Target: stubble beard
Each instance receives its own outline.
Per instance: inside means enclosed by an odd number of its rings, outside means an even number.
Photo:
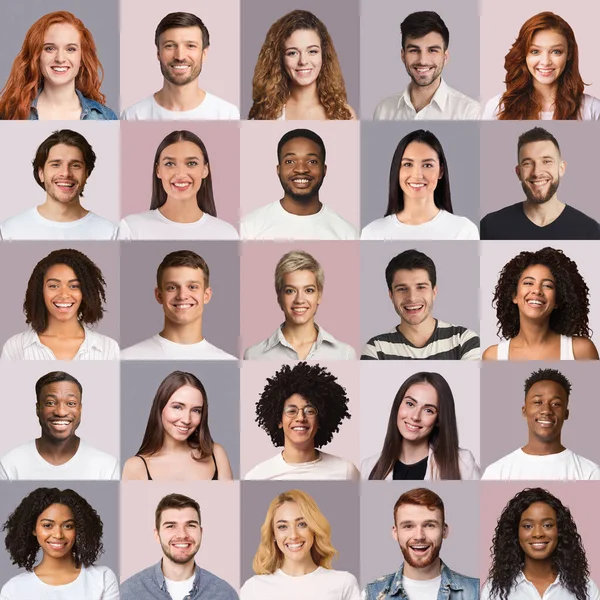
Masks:
[[[539,205],[544,204],[550,200],[556,193],[559,187],[560,182],[560,178],[557,178],[551,183],[547,193],[542,197],[535,195],[529,186],[524,182],[520,183],[528,201],[532,202],[534,204]]]
[[[198,79],[202,69],[202,63],[195,67],[192,66],[190,74],[184,79],[173,77],[168,65],[160,61],[160,65],[161,73],[166,81],[174,85],[179,86],[183,86],[188,84],[197,79]],[[185,64],[184,62],[179,64]]]

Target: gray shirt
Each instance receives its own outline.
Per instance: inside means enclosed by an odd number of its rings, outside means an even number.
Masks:
[[[161,561],[127,579],[120,587],[121,600],[167,600],[171,598],[168,592],[161,566]],[[185,600],[239,600],[238,595],[230,584],[208,571],[201,568],[196,565],[193,586]]]

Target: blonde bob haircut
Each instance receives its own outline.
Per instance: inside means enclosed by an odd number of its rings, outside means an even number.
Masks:
[[[284,275],[293,272],[301,270],[307,270],[311,272],[315,275],[317,288],[319,292],[323,292],[324,282],[324,272],[319,262],[312,256],[305,251],[295,250],[287,253],[280,259],[276,267],[275,274],[275,287],[278,298],[284,287]]]
[[[253,561],[253,569],[256,574],[261,575],[272,574],[283,565],[283,555],[274,539],[274,519],[275,513],[285,502],[295,502],[299,509],[309,528],[314,535],[314,541],[311,550],[311,556],[316,565],[331,570],[331,563],[338,553],[331,543],[331,527],[325,516],[321,513],[314,499],[303,491],[297,490],[290,490],[279,495],[271,502],[264,522],[261,527],[261,540]]]

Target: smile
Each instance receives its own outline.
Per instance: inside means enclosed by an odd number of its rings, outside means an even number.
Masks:
[[[542,427],[553,427],[555,423],[555,422],[551,420],[547,420],[537,419],[536,422]]]
[[[190,68],[190,65],[171,65],[172,70],[173,69],[182,71]]]
[[[417,305],[404,305],[403,309],[408,312],[416,312],[424,308],[424,304],[419,304]]]
[[[57,73],[65,73],[67,70],[68,72],[69,67],[62,67],[55,66],[51,67],[51,70]]]
[[[178,431],[184,434],[186,434],[190,431],[191,427],[175,426]]]
[[[180,189],[186,189],[191,186],[191,183],[189,182],[173,182],[172,184],[175,188]]]
[[[429,545],[412,545],[408,547],[416,554],[425,554],[429,549]]]
[[[531,181],[531,179],[529,183],[537,187],[541,187],[551,182],[551,180],[549,179],[540,179],[542,180],[537,180]]]
[[[306,307],[302,307],[304,308],[297,307],[299,308],[292,308],[292,312],[299,315],[303,315],[307,312],[308,308]]]
[[[290,543],[286,544],[286,549],[287,547],[290,551],[294,552],[298,551],[304,547],[305,542],[301,542],[297,543]]]
[[[550,542],[533,542],[529,545],[535,550],[544,550],[549,543]]]
[[[527,300],[527,304],[530,306],[537,307],[541,307],[545,305],[545,303],[540,300],[530,299],[532,300]]]
[[[409,422],[404,421],[404,424],[408,431],[411,432],[417,432],[421,430],[422,428],[421,426],[417,426],[413,424],[407,423]]]
[[[75,183],[73,182],[69,182],[63,181],[65,182],[56,182],[56,186],[58,187],[71,188],[75,186]]]
[[[171,545],[174,547],[182,549],[186,549],[190,547],[192,545],[189,543],[172,543]]]
[[[416,190],[420,190],[426,187],[426,184],[424,183],[409,183],[406,185],[412,189]]]
[[[186,310],[196,305],[189,303],[181,303],[179,304],[173,304],[173,306],[175,309],[182,310]]]
[[[553,73],[555,69],[553,68],[536,68],[536,70],[540,75],[547,76]]]
[[[66,543],[48,542],[47,541],[48,546],[55,550],[59,550],[63,549],[67,544]]]
[[[309,430],[309,427],[307,426],[296,426],[292,427],[292,429],[293,431],[304,432]]]

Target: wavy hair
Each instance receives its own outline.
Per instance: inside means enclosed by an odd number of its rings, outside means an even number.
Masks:
[[[589,569],[582,541],[570,511],[560,500],[543,488],[527,488],[515,495],[504,508],[496,526],[491,549],[492,562],[488,575],[488,580],[491,584],[490,597],[500,600],[508,600],[512,588],[518,575],[525,563],[524,554],[519,542],[519,526],[522,514],[534,502],[544,502],[556,511],[558,538],[557,545],[552,557],[552,567],[557,571],[561,584],[578,600],[587,600],[587,585],[589,578]]]
[[[180,371],[174,371],[163,380],[158,388],[153,401],[143,439],[140,447],[135,455],[153,455],[160,451],[163,445],[165,433],[162,423],[162,412],[172,395],[181,387],[190,386],[200,391],[203,398],[203,404],[199,426],[187,437],[187,443],[190,448],[199,452],[198,459],[192,454],[194,460],[201,461],[212,455],[214,443],[209,430],[208,421],[208,403],[206,391],[201,381],[192,373]]]
[[[499,337],[510,339],[516,337],[520,329],[520,319],[518,306],[513,302],[521,275],[529,266],[540,265],[546,266],[554,276],[556,292],[556,306],[549,318],[549,329],[559,334],[571,337],[576,336],[591,338],[592,332],[589,326],[589,289],[579,271],[576,263],[565,255],[562,250],[546,247],[535,252],[523,251],[511,260],[503,267],[496,286],[492,303],[496,310]]]
[[[403,438],[398,428],[397,419],[398,411],[403,400],[412,385],[425,383],[431,385],[436,390],[438,401],[438,413],[437,420],[428,440],[437,466],[437,472],[431,472],[435,479],[456,480],[461,479],[459,466],[458,437],[454,399],[450,386],[442,375],[434,372],[420,372],[414,374],[404,381],[397,393],[391,408],[387,430],[380,456],[369,475],[370,480],[384,480],[392,470],[401,452]],[[427,465],[430,470],[433,465]]]
[[[316,32],[321,41],[322,61],[321,70],[317,79],[317,91],[320,102],[329,120],[349,120],[353,117],[347,105],[347,97],[345,85],[338,58],[331,37],[322,21],[309,11],[301,10],[294,10],[279,19],[270,27],[258,57],[253,78],[253,103],[247,119],[264,120],[274,120],[279,118],[286,103],[290,96],[290,80],[283,66],[284,47],[286,40],[297,30],[311,30]]]
[[[6,85],[0,93],[0,118],[7,120],[25,120],[29,118],[31,104],[43,86],[43,77],[40,71],[40,58],[43,48],[45,34],[49,27],[56,24],[70,24],[79,32],[81,45],[81,64],[75,80],[75,88],[88,98],[105,105],[105,96],[100,90],[104,75],[103,69],[97,54],[96,47],[92,34],[84,25],[82,21],[68,11],[57,11],[45,15],[36,21],[27,32],[21,50],[14,60]]]
[[[203,180],[197,194],[197,203],[200,210],[216,218],[217,214],[213,194],[212,177],[207,150],[201,139],[195,134],[187,130],[172,131],[161,142],[156,151],[153,166],[153,179],[150,209],[154,210],[159,208],[165,204],[167,200],[167,193],[164,188],[162,181],[158,177],[157,170],[162,152],[169,146],[176,143],[185,141],[190,142],[197,146],[202,153],[204,162],[208,169],[208,175]]]
[[[522,25],[517,38],[505,57],[506,89],[500,100],[498,120],[538,120],[542,107],[540,100],[533,84],[533,78],[528,69],[526,58],[536,33],[546,30],[554,31],[564,36],[567,42],[567,63],[557,82],[555,105],[553,118],[563,120],[580,120],[583,103],[584,84],[579,71],[578,47],[573,30],[566,21],[554,13],[546,11],[533,16]]]
[[[406,149],[410,143],[415,142],[427,145],[437,154],[441,175],[434,192],[434,200],[435,206],[453,214],[447,161],[441,144],[437,137],[430,131],[420,129],[409,133],[400,140],[393,156],[390,170],[389,187],[389,196],[388,205],[384,217],[401,212],[404,208],[403,192],[399,184],[399,172]]]
[[[298,490],[289,490],[275,497],[269,507],[264,521],[261,527],[261,539],[256,553],[253,560],[253,569],[256,574],[261,575],[272,574],[283,565],[284,558],[282,553],[274,539],[274,519],[275,513],[285,502],[292,502],[296,503],[303,517],[314,536],[314,540],[311,550],[311,557],[316,565],[330,570],[332,561],[338,554],[331,541],[331,528],[329,523],[318,507],[314,499],[305,492]]]

